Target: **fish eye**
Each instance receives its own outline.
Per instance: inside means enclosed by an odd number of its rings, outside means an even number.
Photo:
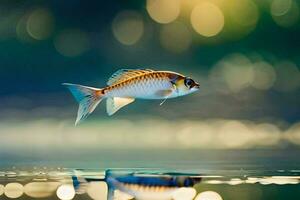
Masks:
[[[184,84],[189,88],[191,88],[192,84],[193,86],[194,81],[192,79],[188,78],[187,77],[184,81]]]

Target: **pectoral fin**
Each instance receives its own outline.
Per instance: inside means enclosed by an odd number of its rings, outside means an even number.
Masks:
[[[158,90],[156,93],[157,96],[163,98],[165,98],[171,95],[173,91],[170,89],[166,89],[168,90]]]
[[[107,114],[110,116],[112,115],[120,109],[125,106],[131,103],[136,99],[132,98],[125,98],[115,97],[113,98],[107,98],[106,105],[107,110]]]
[[[167,100],[172,93],[174,91],[172,89],[168,89],[166,90],[160,90],[156,92],[156,94],[159,98],[160,97],[165,99],[159,104],[161,105]]]

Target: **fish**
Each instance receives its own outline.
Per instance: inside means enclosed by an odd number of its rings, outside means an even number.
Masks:
[[[201,174],[172,173],[162,173],[136,172],[113,170],[109,169],[104,171],[106,172],[102,178],[86,177],[79,170],[75,170],[74,174],[72,176],[72,180],[74,188],[77,194],[83,194],[87,190],[89,183],[102,181],[106,183],[108,191],[107,195],[107,199],[111,200],[115,199],[118,194],[117,192],[119,191],[130,196],[135,199],[142,200],[152,199],[163,200],[167,200],[172,199],[173,195],[181,188],[191,188],[198,184],[203,180]]]
[[[91,114],[102,100],[106,98],[106,110],[108,115],[111,116],[123,107],[135,101],[135,99],[152,99],[150,100],[158,99],[163,100],[160,105],[161,105],[168,99],[190,94],[199,90],[200,84],[195,81],[191,78],[175,72],[169,71],[158,71],[150,69],[120,69],[111,76],[107,82],[107,86],[103,88],[98,88],[69,83],[63,83],[63,85],[67,87],[73,95],[79,104],[75,125],[79,124]]]

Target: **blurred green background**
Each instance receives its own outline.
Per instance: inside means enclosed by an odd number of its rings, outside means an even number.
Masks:
[[[86,156],[91,148],[95,154],[86,160],[101,159],[96,155],[104,149],[140,149],[186,149],[251,149],[255,148],[274,149],[297,149],[300,144],[300,67],[300,3],[296,0],[150,0],[85,1],[81,0],[64,1],[58,0],[1,0],[0,6],[0,150],[1,164],[35,161],[50,156],[51,160],[76,159],[81,153]],[[112,73],[121,68],[146,68],[175,71],[192,77],[201,84],[201,90],[193,95],[169,100],[160,107],[160,101],[148,101],[140,100],[124,108],[111,118],[106,115],[103,102],[99,107],[81,126],[73,127],[78,105],[61,83],[68,82],[98,87],[104,87],[107,80]],[[103,163],[109,158],[103,154]],[[128,154],[124,159],[132,157]],[[76,164],[89,165],[82,162]]]

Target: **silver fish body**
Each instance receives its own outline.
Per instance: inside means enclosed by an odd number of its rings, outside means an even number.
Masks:
[[[107,86],[103,88],[96,88],[79,85],[76,84],[64,83],[69,89],[79,103],[79,107],[77,117],[75,124],[76,124],[85,119],[96,107],[103,99],[107,98],[107,111],[108,115],[112,115],[121,108],[131,103],[136,99],[164,99],[164,101],[169,98],[173,98],[186,95],[194,92],[199,89],[199,84],[190,78],[174,72],[166,71],[156,71],[148,69],[130,70],[132,69],[122,69],[113,74],[107,83]]]
[[[170,98],[177,96],[176,95],[176,90],[174,90],[173,86],[168,77],[156,77],[154,78],[143,78],[137,79],[137,78],[131,81],[127,84],[117,84],[110,88],[109,88],[107,92],[105,93],[106,97],[128,97],[142,99],[164,99],[165,97],[159,92],[162,91],[167,91],[172,90],[173,96],[171,93]]]

